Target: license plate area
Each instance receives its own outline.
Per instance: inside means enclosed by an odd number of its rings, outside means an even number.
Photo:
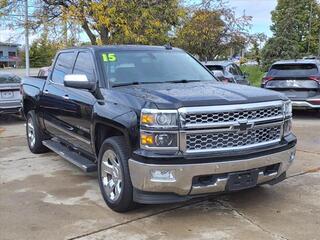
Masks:
[[[251,188],[257,185],[258,176],[259,172],[259,169],[255,169],[255,170],[246,171],[234,173],[229,174],[229,176],[227,186],[227,190],[230,191],[236,191],[244,189]]]
[[[14,97],[14,95],[13,91],[1,91],[1,97],[4,99],[9,99]]]

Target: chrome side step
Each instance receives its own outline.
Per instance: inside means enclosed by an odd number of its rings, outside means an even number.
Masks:
[[[75,165],[85,172],[89,173],[97,171],[97,165],[91,161],[77,153],[73,151],[72,151],[60,143],[56,141],[52,140],[46,140],[42,142],[45,146],[65,159],[71,163]]]

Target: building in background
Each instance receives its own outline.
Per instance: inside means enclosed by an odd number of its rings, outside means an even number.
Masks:
[[[18,56],[18,47],[21,45],[12,43],[6,43],[0,42],[0,68],[9,67],[16,67],[18,63],[19,61],[20,63],[20,59]]]

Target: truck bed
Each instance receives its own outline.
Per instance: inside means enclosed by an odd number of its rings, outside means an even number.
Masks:
[[[40,77],[34,76],[29,76],[31,77],[26,77],[22,78],[22,85],[27,85],[35,87],[39,89],[40,90],[42,90],[45,83],[46,79]]]

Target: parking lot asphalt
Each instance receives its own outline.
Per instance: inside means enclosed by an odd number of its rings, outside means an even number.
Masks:
[[[53,153],[34,155],[28,149],[26,143],[24,122],[15,118],[0,119],[0,239],[33,239],[150,239],[213,239],[217,240],[228,239],[277,239],[284,240],[289,239],[320,240],[320,117],[311,112],[295,112],[294,123],[294,131],[298,138],[297,158],[288,173],[288,179],[275,186],[263,186],[241,192],[193,200],[185,203],[164,205],[143,206],[129,213],[121,214],[113,212],[105,205],[100,194],[95,174],[91,175],[86,175],[77,168]]]

